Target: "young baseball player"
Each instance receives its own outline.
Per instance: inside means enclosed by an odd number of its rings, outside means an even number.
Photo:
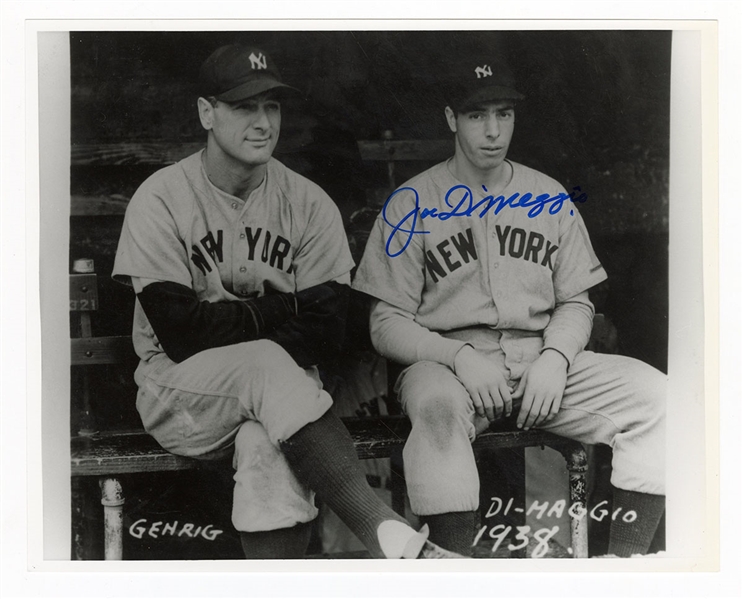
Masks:
[[[417,532],[374,495],[360,469],[350,437],[342,423],[328,411],[332,401],[320,382],[317,366],[337,352],[343,336],[352,260],[336,204],[316,185],[271,158],[279,136],[282,95],[296,91],[283,83],[271,58],[260,49],[231,45],[218,48],[201,67],[198,113],[208,137],[205,149],[152,175],[136,192],[127,210],[113,272],[114,279],[132,285],[137,295],[133,329],[134,346],[141,360],[135,375],[139,387],[137,407],[146,429],[167,451],[209,460],[232,454],[235,472],[233,518],[247,558],[302,558],[309,540],[310,524],[317,514],[313,492],[329,505],[376,557],[455,557],[426,541],[427,531]]]
[[[372,339],[379,353],[408,366],[396,383],[401,403],[413,424],[403,455],[412,510],[430,526],[432,541],[461,554],[471,553],[478,506],[479,482],[471,442],[494,421],[515,414],[518,428],[538,427],[588,444],[605,443],[613,448],[614,509],[631,516],[613,520],[608,553],[619,556],[646,553],[664,510],[664,450],[665,376],[637,359],[583,351],[591,334],[593,310],[587,291],[607,277],[595,255],[576,205],[586,196],[569,196],[559,183],[533,169],[506,159],[514,128],[516,102],[522,98],[507,67],[497,61],[466,61],[457,68],[444,115],[455,140],[454,157],[414,177],[389,197],[373,228],[353,286],[374,297],[370,322]]]

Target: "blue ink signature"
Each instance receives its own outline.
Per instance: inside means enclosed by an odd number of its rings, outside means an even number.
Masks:
[[[418,219],[437,218],[442,221],[455,217],[470,217],[479,210],[478,218],[482,218],[493,208],[495,216],[506,208],[530,208],[526,216],[534,218],[542,213],[547,205],[549,214],[556,215],[568,200],[573,203],[585,203],[589,197],[577,186],[569,193],[560,193],[554,196],[546,193],[535,196],[531,193],[514,193],[509,197],[488,195],[473,206],[473,195],[471,189],[465,185],[455,185],[445,195],[445,203],[452,210],[440,211],[436,208],[420,208],[418,191],[411,187],[403,187],[396,190],[388,197],[382,210],[382,218],[392,229],[386,243],[385,249],[388,256],[395,257],[403,253],[409,245],[414,235],[431,233],[429,231],[416,229]],[[414,193],[415,207],[397,223],[390,222],[387,216],[387,208],[396,196],[406,191]],[[401,249],[394,253],[390,253],[390,245],[397,234],[407,234]],[[489,191],[483,186],[484,192]],[[459,198],[457,192],[462,192]]]

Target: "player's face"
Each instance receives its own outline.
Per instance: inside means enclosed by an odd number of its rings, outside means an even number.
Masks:
[[[254,166],[265,164],[271,157],[279,137],[281,122],[281,109],[279,101],[271,94],[264,94],[234,103],[217,102],[216,106],[212,106],[206,120],[202,114],[202,124],[211,131],[215,142],[223,154],[245,165]]]
[[[506,101],[499,101],[476,106],[472,109],[456,115],[448,106],[446,110],[446,116],[451,131],[455,133],[457,154],[477,170],[484,172],[496,170],[504,163],[514,131],[515,115],[513,103]]]

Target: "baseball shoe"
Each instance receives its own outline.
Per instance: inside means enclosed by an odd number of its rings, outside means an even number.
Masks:
[[[403,556],[404,558],[427,559],[465,559],[465,556],[445,549],[428,540],[429,532],[429,528],[426,523],[420,530],[407,544]]]

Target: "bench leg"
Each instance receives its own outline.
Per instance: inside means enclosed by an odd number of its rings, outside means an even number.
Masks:
[[[104,508],[104,560],[123,560],[123,515],[124,495],[120,481],[116,478],[102,477],[99,481],[101,492],[101,502]]]
[[[588,462],[585,450],[581,445],[570,444],[559,449],[565,459],[569,475],[570,497],[571,541],[574,558],[588,558],[587,502],[586,504],[587,487],[586,474],[588,470]]]

